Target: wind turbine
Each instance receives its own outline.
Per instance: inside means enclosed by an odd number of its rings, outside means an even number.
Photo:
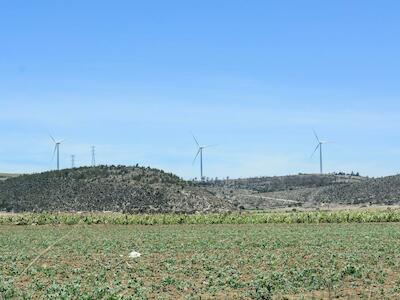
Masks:
[[[193,165],[200,154],[200,168],[201,180],[202,182],[204,178],[203,173],[203,150],[210,147],[217,146],[215,145],[207,145],[201,146],[198,142],[194,135],[192,134],[194,140],[198,148],[197,154],[196,155],[193,161]]]
[[[53,160],[54,158],[55,153],[57,156],[57,170],[60,170],[60,164],[59,157],[60,151],[59,153],[61,142],[62,144],[63,140],[58,140],[60,141],[55,140],[55,138],[54,137],[50,135],[50,139],[51,138],[55,145],[53,153]]]
[[[330,143],[327,141],[320,140],[316,132],[314,130],[314,134],[318,143],[314,151],[311,156],[312,158],[319,148],[320,156],[320,174],[323,174],[323,156],[322,145],[325,144]]]

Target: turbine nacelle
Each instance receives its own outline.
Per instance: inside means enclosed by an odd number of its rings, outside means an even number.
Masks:
[[[54,143],[55,145],[59,145],[63,142],[65,141],[63,140],[57,140],[51,135],[49,135],[51,139]]]

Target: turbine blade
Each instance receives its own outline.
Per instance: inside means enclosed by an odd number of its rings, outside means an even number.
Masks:
[[[200,153],[201,150],[200,147],[192,163],[192,166],[196,161],[196,160]]]
[[[210,145],[202,146],[203,149],[206,148],[219,146],[217,144],[214,144]]]
[[[57,144],[54,148],[52,157],[52,161],[54,161],[54,159],[57,149]]]
[[[316,152],[319,148],[320,146],[320,142],[316,147],[314,151],[311,156],[311,159],[313,157]]]
[[[315,136],[318,142],[320,143],[320,140],[315,130],[313,130]]]
[[[54,143],[56,143],[56,141],[54,137],[50,134],[49,135],[50,139],[51,138]]]
[[[198,147],[200,147],[200,145],[194,135],[192,133],[192,136],[194,140]]]

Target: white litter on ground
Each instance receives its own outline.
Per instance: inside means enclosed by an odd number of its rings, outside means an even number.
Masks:
[[[142,255],[141,254],[135,251],[132,251],[129,255],[130,258],[138,258]]]

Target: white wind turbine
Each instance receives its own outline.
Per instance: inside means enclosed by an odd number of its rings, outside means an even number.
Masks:
[[[201,180],[202,182],[204,178],[203,173],[203,150],[210,147],[217,146],[215,145],[207,145],[201,146],[198,142],[194,135],[192,134],[194,140],[198,148],[197,154],[196,155],[193,161],[193,165],[200,154],[200,168]]]
[[[315,153],[319,148],[320,156],[320,174],[323,174],[323,156],[322,145],[325,144],[330,143],[327,141],[320,140],[316,132],[314,130],[314,134],[318,143],[314,151],[311,156],[312,157],[313,157]]]
[[[53,160],[56,153],[57,156],[57,170],[60,170],[60,147],[61,143],[65,140],[57,140],[52,136],[50,134],[50,137],[54,143],[55,145],[53,153]]]

